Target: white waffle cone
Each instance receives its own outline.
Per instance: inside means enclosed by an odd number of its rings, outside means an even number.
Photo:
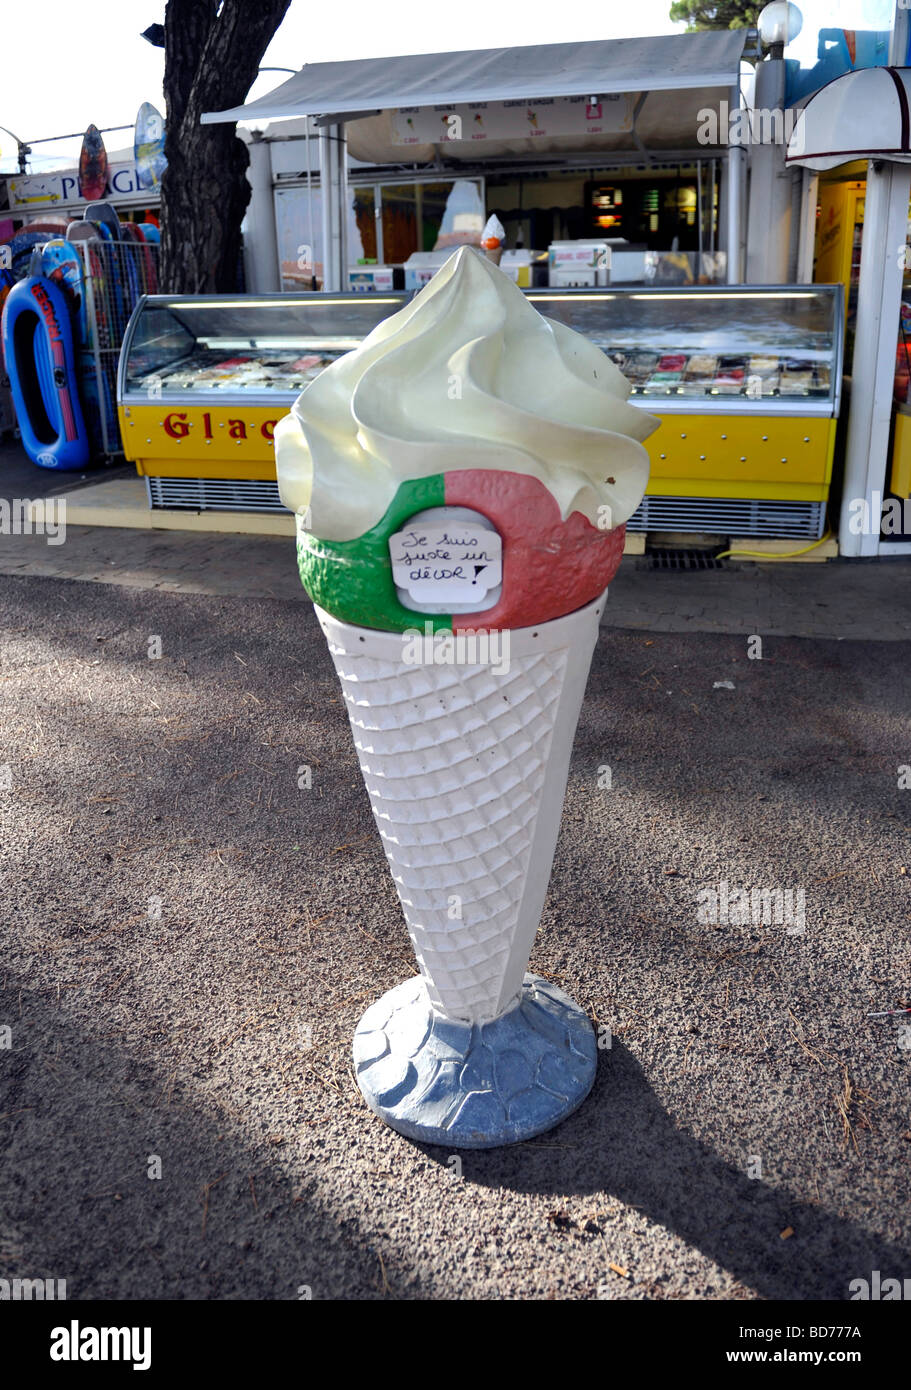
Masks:
[[[443,1016],[474,1023],[497,1018],[517,999],[541,914],[558,833],[572,744],[604,602],[599,599],[569,616],[510,632],[509,670],[497,675],[490,665],[407,665],[403,635],[344,624],[317,608],[346,700],[361,769],[431,1003]]]

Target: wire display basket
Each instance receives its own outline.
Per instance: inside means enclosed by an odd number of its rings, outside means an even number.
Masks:
[[[83,263],[81,302],[74,307],[79,319],[79,362],[82,402],[94,454],[109,457],[123,453],[117,417],[116,384],[119,355],[128,321],[141,295],[158,292],[158,245],[136,238],[77,241],[73,244]],[[121,233],[129,233],[130,224],[121,224]]]

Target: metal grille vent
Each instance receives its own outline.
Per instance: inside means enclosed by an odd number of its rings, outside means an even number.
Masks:
[[[238,480],[203,478],[147,477],[149,502],[152,508],[280,513],[287,512],[279,496],[277,482],[270,480]]]
[[[822,536],[825,522],[825,503],[821,502],[659,496],[646,498],[627,523],[627,529],[633,532],[652,531],[719,534],[726,536],[776,537],[815,540]]]
[[[675,531],[739,536],[778,537],[815,540],[822,536],[825,518],[825,504],[821,502],[800,502],[741,499],[711,499],[671,497],[646,497],[627,524],[628,531]],[[282,513],[287,510],[281,502],[277,482],[270,480],[239,480],[202,478],[148,477],[147,483],[150,506],[154,508]],[[682,563],[678,565],[662,564],[662,568],[708,568],[708,564]],[[703,552],[683,552],[699,555],[706,559]]]
[[[637,566],[651,570],[718,570],[726,568],[725,561],[717,559],[710,551],[691,549],[656,549],[648,552],[644,560]]]

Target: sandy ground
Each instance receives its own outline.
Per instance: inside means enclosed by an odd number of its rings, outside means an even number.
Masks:
[[[768,638],[761,660],[748,660],[745,635],[603,630],[581,718],[550,894],[532,960],[612,1031],[590,1100],[555,1132],[517,1148],[458,1156],[401,1139],[368,1112],[351,1077],[349,1040],[365,1006],[415,967],[361,778],[330,658],[308,604],[0,576],[2,911],[0,982],[0,1277],[65,1277],[70,1298],[228,1299],[375,1298],[846,1299],[851,1279],[911,1275],[908,1223],[910,1031],[866,1014],[909,1001],[910,791],[899,787],[899,766],[911,763],[908,721],[909,643]],[[806,928],[700,924],[696,894],[724,880],[735,886],[805,890]],[[312,788],[298,788],[300,765],[312,766]]]

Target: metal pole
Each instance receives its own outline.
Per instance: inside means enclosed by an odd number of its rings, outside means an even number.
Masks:
[[[740,122],[736,121],[736,132],[735,127],[736,114],[742,108],[739,84],[730,89],[730,111],[731,123],[729,138],[726,221],[727,227],[727,283],[740,284],[743,278],[742,252],[743,222],[742,216],[745,184],[745,169],[746,151],[740,144]]]
[[[714,258],[716,250],[716,192],[718,181],[718,160],[714,158],[711,161],[711,189],[709,215],[710,241],[710,252]]]
[[[277,275],[276,258],[273,253],[277,243],[274,201],[272,190],[271,157],[268,143],[256,131],[249,147],[250,163],[248,178],[251,188],[251,197],[246,216],[246,235],[244,241],[245,263],[249,290],[254,293],[265,293],[280,290],[281,282]]]
[[[385,264],[385,254],[382,215],[382,184],[373,184],[373,190],[375,227],[376,231],[376,244],[377,262],[380,266]]]
[[[332,256],[333,247],[332,236],[332,203],[334,199],[335,182],[333,177],[332,158],[333,143],[329,127],[321,127],[319,135],[319,150],[321,206],[322,265],[323,269],[322,290],[336,290],[340,287],[336,284]]]
[[[320,128],[320,180],[321,186],[324,277],[322,289],[337,293],[347,286],[347,160],[345,127],[342,123]]]
[[[308,201],[308,230],[311,264],[311,280],[309,288],[313,291],[316,287],[315,280],[315,255],[313,209],[312,166],[311,168],[311,117],[307,116],[306,123],[307,179]]]
[[[850,410],[846,448],[844,485],[839,526],[839,545],[843,556],[874,556],[879,553],[881,512],[891,420],[895,350],[901,299],[903,260],[896,251],[905,245],[911,178],[911,166],[871,160],[867,174],[863,245],[858,292]]]
[[[336,147],[338,194],[338,204],[337,211],[339,246],[339,267],[340,275],[338,288],[345,291],[349,288],[348,269],[348,189],[347,166],[347,138],[345,125],[343,121],[336,126]]]
[[[750,149],[750,184],[747,238],[746,278],[750,283],[779,284],[787,282],[791,227],[792,188],[790,171],[785,167],[785,63],[782,59],[771,58],[758,64],[756,69],[754,103],[751,113],[753,134]]]
[[[697,279],[702,275],[703,267],[703,220],[704,216],[703,199],[702,160],[697,160],[696,164],[697,186],[697,213],[698,235],[698,254]]]

